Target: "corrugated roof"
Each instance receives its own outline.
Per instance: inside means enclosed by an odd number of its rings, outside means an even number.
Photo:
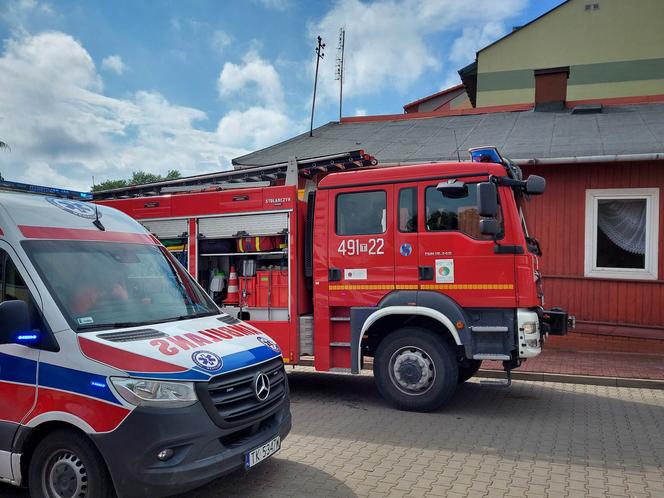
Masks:
[[[534,159],[606,155],[657,153],[664,152],[664,103],[649,104],[606,106],[600,114],[572,114],[570,109],[557,112],[497,112],[482,114],[433,117],[425,119],[406,119],[357,122],[332,122],[314,130],[314,136],[310,137],[305,133],[286,141],[232,160],[234,165],[264,165],[288,160],[290,156],[303,157],[336,153],[345,150],[363,149],[377,158],[382,163],[420,162],[456,159],[457,145],[463,157],[467,148],[494,144],[505,156],[516,159]]]

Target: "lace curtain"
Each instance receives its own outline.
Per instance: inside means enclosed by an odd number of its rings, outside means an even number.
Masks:
[[[641,255],[645,254],[646,219],[647,203],[645,199],[627,199],[623,200],[598,200],[598,227],[612,242],[625,251]]]

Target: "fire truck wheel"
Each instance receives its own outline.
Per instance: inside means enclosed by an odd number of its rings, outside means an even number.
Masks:
[[[374,378],[378,390],[385,399],[400,409],[411,411],[431,411],[440,407],[450,399],[456,389],[458,376],[457,360],[452,346],[434,332],[414,327],[406,327],[392,333],[380,342],[375,354],[374,363]]]
[[[467,381],[475,375],[480,368],[482,363],[482,360],[467,360],[464,364],[460,364],[459,366],[458,383],[460,384]]]
[[[110,498],[115,496],[112,483],[105,464],[102,458],[93,445],[81,435],[73,431],[62,430],[51,433],[44,438],[35,449],[30,462],[28,477],[29,490],[31,498]]]

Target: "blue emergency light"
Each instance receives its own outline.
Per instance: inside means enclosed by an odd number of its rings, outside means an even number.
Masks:
[[[91,379],[90,384],[92,387],[101,388],[105,388],[107,387],[105,383],[103,382],[101,382],[92,380]]]
[[[32,331],[19,333],[15,336],[15,342],[18,344],[26,344],[28,345],[37,343],[40,341],[41,335],[38,331]]]
[[[498,151],[496,147],[490,146],[492,147],[480,147],[469,149],[469,154],[470,152],[472,162],[488,162],[500,164],[504,162],[502,157]]]
[[[8,181],[4,180],[0,180],[0,189],[46,195],[81,200],[92,200],[93,196],[92,193],[76,191],[51,187]]]

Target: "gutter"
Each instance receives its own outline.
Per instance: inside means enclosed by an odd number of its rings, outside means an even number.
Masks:
[[[654,161],[659,160],[664,160],[664,152],[658,153],[630,154],[601,155],[585,156],[576,156],[553,158],[510,159],[519,166],[542,165],[578,164],[595,163],[620,162]]]

